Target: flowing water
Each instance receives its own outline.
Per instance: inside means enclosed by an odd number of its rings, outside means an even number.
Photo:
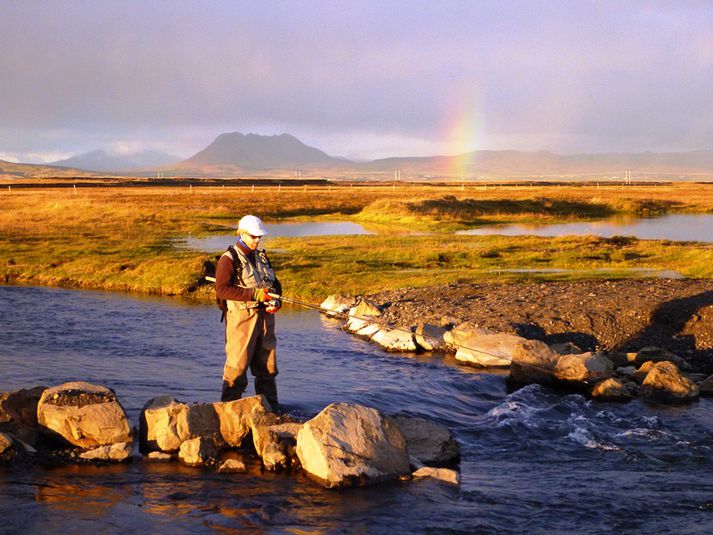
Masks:
[[[509,394],[504,375],[481,373],[443,357],[392,355],[339,330],[339,324],[314,312],[285,308],[278,313],[279,397],[292,413],[308,417],[332,402],[347,401],[376,407],[387,413],[404,411],[441,422],[453,431],[462,445],[461,486],[455,487],[432,480],[403,481],[383,486],[336,491],[323,489],[301,474],[262,474],[253,466],[248,474],[224,475],[171,463],[156,465],[135,458],[133,462],[109,466],[68,466],[56,468],[0,467],[0,533],[407,533],[713,533],[713,403],[706,399],[686,406],[664,407],[637,400],[626,404],[594,402],[577,395],[557,393],[533,384]],[[223,360],[222,329],[216,308],[165,298],[139,298],[107,293],[27,287],[0,287],[0,391],[81,379],[113,387],[135,425],[143,402],[158,394],[169,393],[184,401],[213,401],[218,398]]]

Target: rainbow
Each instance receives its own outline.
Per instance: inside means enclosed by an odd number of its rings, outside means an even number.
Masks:
[[[478,100],[478,95],[470,92],[458,99],[458,105],[453,107],[453,111],[446,119],[443,138],[447,140],[447,154],[453,156],[446,172],[451,178],[464,179],[474,178],[471,170],[473,161],[472,152],[482,146],[483,130],[484,122]]]

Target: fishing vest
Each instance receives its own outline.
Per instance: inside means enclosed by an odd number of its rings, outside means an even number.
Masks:
[[[248,288],[271,287],[275,284],[276,276],[264,250],[256,250],[254,254],[255,264],[250,261],[245,253],[238,246],[231,246],[222,256],[229,256],[234,266],[234,284],[239,287]],[[227,308],[230,310],[237,310],[249,308],[257,308],[261,305],[256,301],[239,301],[227,300]],[[236,266],[236,259],[238,263]],[[232,249],[233,253],[229,250]]]

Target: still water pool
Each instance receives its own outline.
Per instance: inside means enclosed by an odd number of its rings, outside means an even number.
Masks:
[[[372,233],[359,224],[351,222],[292,222],[288,223],[279,223],[265,224],[269,237],[292,237],[338,235],[368,235]],[[236,241],[236,233],[197,238],[193,237],[187,237],[177,242],[178,246],[195,250],[211,252],[224,250]]]
[[[713,214],[673,214],[654,218],[644,218],[618,217],[594,221],[544,225],[526,225],[522,224],[504,225],[490,225],[457,232],[464,235],[505,235],[509,236],[530,235],[553,237],[572,235],[591,235],[603,237],[611,237],[616,235],[631,236],[641,239],[672,240],[677,241],[701,241],[708,242],[713,241]]]
[[[328,492],[301,475],[258,473],[223,475],[171,464],[155,466],[139,460],[115,466],[72,466],[50,469],[0,468],[0,533],[551,533],[712,533],[713,525],[713,404],[709,399],[681,407],[665,407],[636,401],[626,404],[598,403],[531,385],[509,394],[503,375],[479,373],[447,358],[388,354],[339,330],[339,324],[314,312],[285,308],[278,314],[280,400],[295,414],[309,417],[331,402],[343,401],[367,404],[388,413],[403,411],[440,421],[451,428],[462,445],[461,484],[458,488],[427,480],[402,482],[378,487]],[[165,298],[139,298],[107,293],[27,287],[0,287],[0,391],[81,379],[103,384],[115,389],[135,425],[142,404],[155,395],[169,393],[184,401],[213,401],[218,398],[223,360],[222,331],[216,308]]]

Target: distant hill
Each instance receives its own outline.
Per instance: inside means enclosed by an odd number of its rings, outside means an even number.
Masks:
[[[288,134],[269,136],[250,134],[245,135],[237,132],[220,134],[210,145],[190,158],[180,163],[181,167],[201,166],[205,165],[216,166],[236,166],[242,169],[247,170],[285,169],[309,166],[331,166],[349,163],[344,159],[330,156],[320,150],[306,145],[294,137]]]
[[[91,171],[113,173],[131,172],[175,164],[180,161],[180,158],[158,151],[142,151],[132,154],[118,154],[104,150],[95,150],[90,152],[77,155],[64,160],[52,162],[48,165],[72,167]]]
[[[558,155],[547,151],[531,152],[505,150],[503,151],[479,151],[453,156],[411,157],[402,157],[382,159],[364,163],[357,166],[365,171],[383,172],[389,169],[400,169],[404,178],[408,175],[419,175],[461,176],[468,179],[477,176],[527,176],[548,175],[554,177],[572,175],[622,174],[626,169],[631,169],[632,174],[665,174],[669,175],[684,174],[689,175],[706,174],[713,178],[713,151],[694,151],[675,153],[617,153]]]
[[[78,169],[38,164],[32,164],[16,163],[0,160],[0,178],[9,178],[13,179],[26,178],[41,178],[64,177],[91,177],[98,176],[98,174]]]

